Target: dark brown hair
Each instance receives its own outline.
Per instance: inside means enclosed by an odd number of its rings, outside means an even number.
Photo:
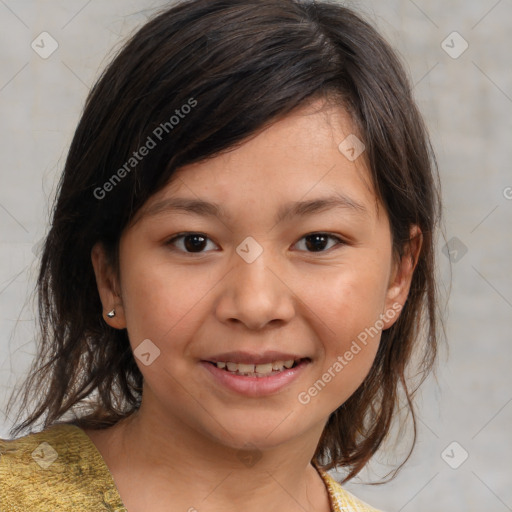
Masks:
[[[343,405],[330,415],[312,461],[325,469],[345,467],[348,480],[360,471],[388,435],[403,390],[412,415],[416,441],[416,424],[412,399],[417,388],[432,368],[436,357],[438,320],[434,257],[434,234],[440,218],[439,180],[435,160],[424,124],[412,96],[411,86],[395,53],[369,23],[337,2],[286,0],[194,0],[178,3],[153,17],[127,42],[91,90],[71,144],[59,186],[49,233],[46,237],[37,284],[40,331],[38,354],[24,387],[23,410],[31,397],[39,402],[27,419],[10,431],[15,436],[44,416],[44,429],[71,412],[83,428],[106,428],[134,412],[140,405],[143,378],[134,360],[126,331],[113,329],[102,320],[102,309],[91,261],[91,247],[102,241],[116,269],[120,235],[146,200],[169,182],[178,167],[203,160],[243,143],[249,136],[314,98],[329,98],[349,111],[363,139],[374,188],[390,219],[394,257],[404,257],[412,223],[421,227],[423,243],[406,303],[395,325],[383,332],[375,362],[364,382]],[[142,160],[126,164],[132,156],[155,132],[163,136]],[[420,380],[414,386],[406,377],[414,354],[418,354]],[[89,405],[86,413],[75,414],[84,403]]]

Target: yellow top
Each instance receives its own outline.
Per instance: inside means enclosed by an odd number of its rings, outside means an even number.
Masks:
[[[87,434],[74,424],[58,423],[41,432],[33,433],[11,440],[0,440],[0,512],[62,512],[66,511],[81,512],[128,512],[122,501],[111,474],[102,456]],[[328,473],[318,469],[329,493],[332,512],[379,512],[343,489]]]

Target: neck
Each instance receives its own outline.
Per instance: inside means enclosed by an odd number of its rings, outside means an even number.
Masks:
[[[176,510],[207,512],[211,510],[258,512],[262,510],[313,511],[329,511],[329,497],[323,481],[311,462],[323,425],[318,425],[314,431],[270,448],[258,449],[255,445],[238,447],[228,446],[201,433],[180,422],[178,418],[161,417],[158,412],[142,405],[138,412],[114,426],[104,456],[124,502],[128,509],[135,512],[150,503],[154,512],[159,511],[154,502],[161,502],[168,509],[170,502]]]

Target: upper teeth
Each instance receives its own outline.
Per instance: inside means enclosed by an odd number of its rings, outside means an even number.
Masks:
[[[247,373],[268,374],[272,373],[272,371],[281,371],[285,368],[291,368],[295,361],[293,360],[282,361],[278,361],[262,364],[249,364],[229,362],[216,362],[216,367],[223,369],[227,367],[227,370],[231,372]]]

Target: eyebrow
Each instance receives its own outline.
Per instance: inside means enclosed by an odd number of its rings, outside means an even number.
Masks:
[[[331,209],[342,209],[358,215],[369,216],[368,208],[343,194],[337,194],[306,201],[299,201],[286,203],[281,206],[278,211],[275,220],[276,224],[285,220],[297,217],[303,217],[327,211]],[[162,200],[153,204],[144,210],[141,214],[140,220],[145,217],[152,217],[166,213],[179,212],[196,215],[204,217],[214,217],[227,221],[229,216],[223,207],[216,203],[194,198],[175,197]]]

